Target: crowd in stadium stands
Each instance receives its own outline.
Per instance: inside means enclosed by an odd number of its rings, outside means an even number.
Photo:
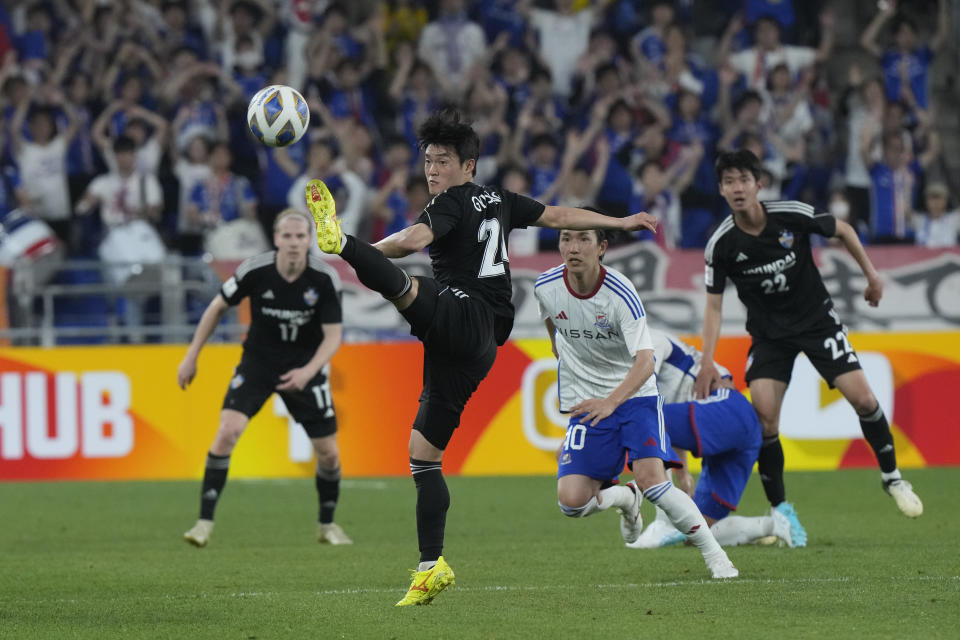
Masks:
[[[638,237],[668,247],[700,247],[725,212],[711,164],[717,150],[747,147],[764,162],[762,199],[801,199],[850,221],[868,243],[956,244],[960,218],[946,183],[931,95],[930,66],[948,35],[947,2],[938,1],[932,34],[921,36],[906,6],[886,1],[861,32],[860,46],[878,59],[875,67],[850,66],[845,82],[830,84],[822,64],[836,47],[834,15],[822,2],[778,0],[659,1],[609,0],[392,0],[384,3],[307,0],[43,0],[0,6],[0,81],[3,111],[0,216],[16,208],[49,224],[72,256],[91,257],[134,251],[236,257],[266,248],[269,221],[286,206],[304,207],[303,186],[307,178],[322,177],[336,194],[345,230],[374,241],[407,225],[429,200],[416,146],[416,127],[431,111],[445,104],[457,104],[472,120],[482,142],[476,182],[497,185],[550,203],[593,204],[613,216],[644,209],[663,221],[659,234]],[[313,117],[305,139],[283,150],[258,144],[246,129],[246,102],[257,89],[272,83],[294,85],[307,97]],[[510,240],[513,255],[556,248],[555,231],[533,229]]]

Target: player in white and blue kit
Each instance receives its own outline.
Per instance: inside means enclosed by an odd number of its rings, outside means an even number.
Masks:
[[[706,398],[694,400],[694,384],[701,365],[702,353],[670,333],[658,330],[650,330],[656,358],[655,369],[660,392],[664,399],[664,417],[674,450],[684,450],[679,459],[685,461],[686,451],[702,459],[702,468],[693,498],[719,543],[724,547],[747,543],[772,535],[781,539],[789,546],[805,546],[806,538],[792,539],[790,523],[784,515],[773,508],[769,516],[752,517],[728,516],[735,510],[753,470],[762,442],[762,428],[753,406],[733,385],[729,371],[717,364],[722,384]],[[651,548],[683,542],[684,536],[658,511],[657,519],[649,525],[637,541],[628,545],[634,548]],[[685,466],[675,471],[679,486],[693,485]]]
[[[640,510],[641,494],[664,511],[672,522],[699,548],[714,578],[732,578],[738,575],[691,498],[670,483],[665,467],[677,465],[665,427],[662,406],[654,372],[654,353],[643,306],[632,283],[623,275],[600,264],[607,244],[603,231],[560,230],[559,247],[564,264],[541,275],[535,283],[535,296],[558,360],[559,409],[571,416],[562,448],[558,457],[558,503],[565,516],[582,517],[613,507],[621,513],[621,534],[626,542],[636,541],[642,529]],[[619,477],[626,461],[634,474],[635,484],[602,488],[605,480]]]

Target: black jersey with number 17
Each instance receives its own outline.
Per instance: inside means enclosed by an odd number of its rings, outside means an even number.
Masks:
[[[512,290],[506,240],[512,229],[526,227],[534,223],[544,212],[544,205],[532,199],[505,190],[482,186],[470,182],[448,189],[431,200],[419,217],[418,222],[427,224],[435,234],[429,250],[435,279],[443,286],[455,287],[486,302],[497,316],[513,319],[514,310],[511,300]]]
[[[229,305],[237,305],[245,296],[250,298],[251,323],[243,348],[245,353],[250,353],[273,366],[283,369],[301,366],[312,358],[324,337],[323,324],[340,324],[342,320],[339,277],[331,267],[315,256],[308,256],[306,270],[295,280],[289,283],[279,272],[276,265],[276,251],[270,251],[249,258],[240,264],[233,275],[221,286],[221,294]]]
[[[813,259],[809,237],[811,233],[833,238],[836,231],[836,219],[828,214],[816,214],[812,206],[797,201],[761,202],[766,215],[766,225],[759,235],[748,234],[737,226],[732,215],[724,220],[708,240],[705,251],[706,268],[705,277],[706,288],[709,293],[723,293],[727,277],[735,284],[739,298],[747,308],[747,331],[752,337],[774,339],[799,335],[822,320],[834,306]]]

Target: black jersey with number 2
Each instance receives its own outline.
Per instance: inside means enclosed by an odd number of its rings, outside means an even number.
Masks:
[[[289,282],[282,277],[276,266],[276,251],[269,251],[252,257],[241,263],[234,274],[221,286],[221,294],[229,305],[236,305],[245,297],[250,297],[251,323],[243,347],[245,352],[255,355],[280,368],[302,366],[313,356],[323,339],[322,324],[337,324],[343,322],[339,295],[340,287],[339,278],[334,270],[318,258],[309,255],[306,269],[295,281]]]
[[[836,232],[836,219],[828,214],[816,214],[812,206],[797,201],[761,202],[766,214],[766,225],[758,237],[744,232],[735,223],[732,214],[723,221],[709,239],[705,251],[706,268],[705,275],[706,288],[709,293],[723,293],[727,277],[735,284],[739,298],[747,308],[747,331],[754,337],[773,339],[797,335],[823,320],[833,305],[812,256],[809,234],[814,233],[832,238]]]
[[[544,205],[532,199],[504,190],[487,187],[468,182],[448,189],[432,199],[417,221],[426,224],[432,229],[435,237],[429,248],[435,279],[442,285],[460,289],[468,294],[482,299],[489,304],[496,315],[513,320],[514,310],[511,300],[512,291],[506,239],[512,229],[526,227],[534,223],[544,212]]]

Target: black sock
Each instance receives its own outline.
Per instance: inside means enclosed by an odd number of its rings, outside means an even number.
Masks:
[[[783,477],[784,469],[784,454],[778,435],[764,437],[758,458],[758,469],[765,493],[770,504],[775,507],[785,500],[785,489]]]
[[[448,489],[442,474],[440,461],[426,461],[410,458],[410,465],[417,491],[416,517],[420,554],[420,562],[436,561],[442,553],[446,513],[450,502]]]
[[[338,501],[341,470],[339,466],[333,470],[327,470],[323,469],[318,466],[316,473],[316,488],[318,493],[319,507],[319,523],[326,524],[332,523],[335,509]]]
[[[893,437],[886,419],[881,407],[878,405],[877,409],[872,413],[866,416],[860,416],[860,424],[864,437],[872,448],[877,459],[882,472],[889,473],[894,471],[897,467]]]
[[[215,508],[224,488],[226,482],[230,460],[230,455],[220,456],[208,452],[201,493],[201,500],[200,519],[213,520]]]
[[[339,255],[353,267],[361,283],[368,288],[379,293],[389,300],[394,300],[399,298],[409,290],[411,283],[409,276],[399,268],[379,250],[367,243],[352,236],[345,236],[346,241]]]

